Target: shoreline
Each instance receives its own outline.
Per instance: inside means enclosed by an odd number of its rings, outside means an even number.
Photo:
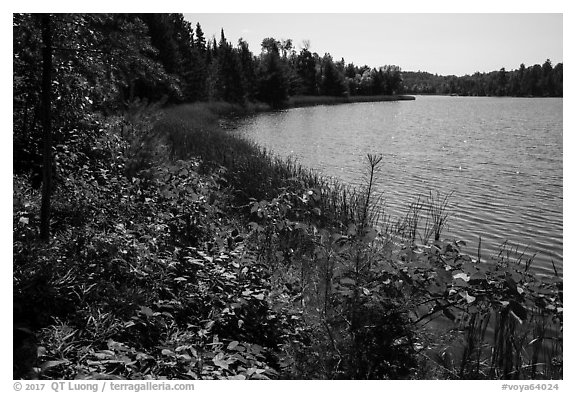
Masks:
[[[14,236],[15,247],[15,317],[46,350],[40,361],[60,359],[61,328],[50,319],[55,316],[84,335],[94,348],[107,348],[106,357],[122,356],[133,365],[125,369],[93,368],[90,364],[102,364],[101,353],[86,353],[84,341],[68,342],[68,363],[44,369],[37,376],[26,358],[18,359],[22,377],[60,378],[73,375],[141,379],[145,376],[180,377],[182,372],[196,379],[234,378],[251,379],[375,379],[425,379],[562,378],[562,332],[548,327],[549,317],[562,323],[562,279],[556,276],[541,284],[517,261],[503,259],[494,264],[477,263],[462,253],[458,241],[441,240],[446,206],[439,198],[413,208],[401,224],[376,230],[372,179],[357,190],[325,178],[292,160],[279,158],[250,142],[225,131],[219,124],[221,117],[247,109],[228,103],[189,104],[164,110],[162,116],[152,111],[126,120],[108,118],[92,138],[106,148],[88,157],[78,178],[66,178],[67,186],[55,196],[54,234],[52,242],[37,247],[35,232],[41,202],[24,177],[15,178]],[[415,248],[418,214],[427,209],[436,212],[430,248]],[[48,303],[36,301],[44,289],[21,284],[37,279],[39,266],[55,272],[46,280],[53,293]],[[425,328],[437,318],[451,327],[464,326],[467,335]],[[75,287],[88,288],[82,298],[69,296],[68,284],[59,278],[71,276]],[[373,175],[382,158],[367,154],[366,165]],[[86,329],[88,320],[102,320],[102,315],[113,315],[109,323]],[[551,346],[541,343],[541,330],[554,339]],[[255,355],[241,363],[233,361],[246,352]],[[62,157],[76,167],[75,154]],[[78,205],[85,208],[82,216],[74,215]],[[195,351],[183,357],[184,345]],[[183,368],[172,367],[177,355]],[[485,335],[489,323],[496,323],[490,333]],[[17,349],[27,346],[26,335]],[[170,326],[178,327],[178,334],[171,334]],[[512,337],[514,346],[501,338]],[[260,375],[247,372],[259,368]],[[163,339],[162,347],[153,344]]]
[[[404,101],[416,100],[416,97],[411,95],[379,95],[371,96],[347,96],[343,97],[331,96],[293,96],[289,98],[287,108],[294,108],[324,105],[333,105],[354,103],[373,102]]]

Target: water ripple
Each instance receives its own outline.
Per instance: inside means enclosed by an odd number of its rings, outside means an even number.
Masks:
[[[382,169],[378,177],[377,188],[383,195],[387,214],[399,217],[405,214],[409,205],[419,195],[426,196],[433,189],[445,195],[452,193],[450,203],[451,215],[446,237],[466,238],[474,254],[481,235],[483,252],[497,255],[500,246],[505,240],[530,254],[537,253],[534,266],[545,275],[552,272],[552,259],[561,273],[563,253],[562,99],[473,98],[469,97],[418,97],[415,101],[395,103],[373,103],[305,108],[258,115],[241,121],[236,131],[283,156],[291,155],[299,159],[302,164],[353,185],[362,185],[366,153],[381,153],[384,157]]]

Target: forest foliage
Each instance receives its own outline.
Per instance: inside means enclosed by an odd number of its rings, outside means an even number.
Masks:
[[[310,52],[306,46],[297,53],[290,40],[263,39],[261,53],[255,57],[244,40],[233,46],[221,31],[220,40],[206,38],[199,23],[195,27],[180,14],[15,14],[14,19],[13,239],[14,377],[53,379],[263,379],[292,378],[341,379],[430,378],[562,378],[562,278],[556,276],[541,280],[529,271],[530,259],[504,248],[492,263],[481,263],[480,247],[476,258],[460,253],[461,242],[440,237],[449,212],[447,199],[433,195],[413,203],[404,219],[378,227],[379,203],[371,186],[382,162],[378,155],[367,155],[367,185],[355,190],[278,157],[225,131],[222,126],[227,118],[285,105],[291,95],[389,95],[402,91],[402,74],[398,66],[360,67]],[[442,340],[424,326],[438,317],[451,326],[451,336]],[[48,237],[41,236],[44,198],[51,199]]]
[[[259,101],[274,107],[285,106],[290,96],[371,96],[402,93],[429,94],[540,96],[562,96],[562,63],[553,66],[549,60],[541,65],[523,66],[514,71],[501,70],[485,74],[478,73],[461,77],[433,75],[425,72],[408,72],[393,64],[374,68],[347,63],[342,59],[336,60],[328,53],[321,55],[311,52],[309,43],[304,43],[298,51],[291,39],[266,38],[262,42],[260,54],[255,55],[244,39],[235,44],[227,40],[223,29],[219,38],[206,38],[200,24],[193,25],[180,14],[62,14],[53,17],[54,44],[52,93],[54,98],[54,142],[57,147],[70,137],[79,120],[86,121],[86,113],[96,112],[111,113],[122,108],[125,102],[142,99],[152,102],[162,100],[172,104],[201,101],[223,101],[242,104]],[[39,166],[41,109],[40,100],[42,41],[40,19],[37,15],[15,14],[14,19],[14,160],[16,172],[27,171]]]

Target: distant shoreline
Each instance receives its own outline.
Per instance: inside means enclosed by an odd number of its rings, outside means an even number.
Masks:
[[[401,101],[408,100],[415,100],[416,98],[410,95],[378,95],[374,96],[350,96],[346,97],[326,96],[291,96],[286,107],[291,108],[304,107],[322,105],[332,105],[352,103],[365,102]]]

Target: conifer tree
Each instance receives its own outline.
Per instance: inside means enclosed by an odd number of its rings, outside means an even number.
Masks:
[[[196,23],[195,36],[195,40],[194,42],[196,47],[200,52],[203,55],[206,50],[206,41],[200,23]]]

